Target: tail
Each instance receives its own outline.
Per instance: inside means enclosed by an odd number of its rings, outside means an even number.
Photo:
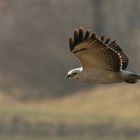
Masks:
[[[127,71],[123,71],[122,73],[122,77],[125,82],[128,83],[133,84],[137,82],[139,79],[140,81],[140,75]]]

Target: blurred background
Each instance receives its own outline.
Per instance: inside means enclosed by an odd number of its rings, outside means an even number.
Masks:
[[[71,69],[80,66],[74,55],[69,51],[68,40],[69,36],[73,34],[74,29],[81,27],[95,32],[99,35],[103,35],[117,41],[129,57],[129,64],[128,68],[134,72],[140,73],[140,65],[139,61],[140,57],[140,0],[135,0],[131,1],[125,0],[119,0],[115,1],[109,0],[77,0],[73,1],[69,0],[0,0],[0,139],[9,140],[16,140],[20,139],[33,140],[90,140],[96,139],[101,140],[140,140],[140,82],[134,85],[122,84],[100,85],[92,85],[80,83],[66,79],[67,72]]]

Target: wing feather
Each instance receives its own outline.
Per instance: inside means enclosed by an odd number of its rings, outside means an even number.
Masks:
[[[99,67],[103,69],[107,69],[109,70],[118,72],[119,71],[122,69],[126,69],[128,64],[128,59],[127,57],[122,50],[115,41],[112,41],[112,43],[108,37],[105,41],[105,39],[104,36],[99,37],[95,34],[94,33],[90,35],[90,31],[87,30],[84,34],[84,28],[79,28],[79,31],[77,28],[74,32],[74,38],[70,37],[69,39],[69,43],[70,49],[78,58],[84,70],[88,70],[87,71],[95,67]]]

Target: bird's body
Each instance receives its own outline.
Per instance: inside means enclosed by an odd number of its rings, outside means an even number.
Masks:
[[[74,38],[70,38],[70,50],[77,56],[81,63],[82,67],[71,70],[68,73],[68,78],[88,83],[102,84],[117,83],[124,82],[124,81],[128,83],[136,83],[139,78],[140,80],[140,76],[131,72],[125,70],[128,64],[128,58],[121,49],[116,42],[117,41],[110,42],[110,39],[106,39],[105,41],[103,36],[99,37],[95,34],[90,35],[90,33],[88,30],[84,35],[84,31],[81,27],[79,30],[75,30],[74,33]]]
[[[70,71],[69,71],[68,75],[71,75],[69,74],[75,72],[80,73],[76,75],[71,79],[77,80],[81,82],[91,83],[98,84],[102,84],[117,83],[124,82],[124,80],[130,79],[130,77],[128,77],[133,75],[133,73],[128,71],[124,70],[117,72],[110,71],[106,70],[102,70],[101,68],[96,68],[92,69],[89,71],[87,72],[82,70],[84,69],[81,67],[79,68],[74,69]],[[135,82],[134,80],[133,82]]]
[[[111,71],[106,71],[99,68],[94,68],[96,69],[93,69],[87,72],[85,71],[81,72],[80,81],[89,83],[102,84],[113,83],[117,83],[122,81],[121,78],[121,73],[119,72],[116,73]]]

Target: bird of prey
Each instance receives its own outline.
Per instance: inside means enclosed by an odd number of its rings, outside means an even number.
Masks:
[[[140,75],[134,73],[126,70],[128,63],[128,58],[116,42],[117,41],[110,41],[110,39],[109,38],[105,39],[103,35],[100,37],[93,33],[91,34],[89,30],[85,31],[84,29],[80,27],[79,29],[75,29],[74,33],[74,37],[70,37],[69,40],[69,46],[72,53],[79,59],[81,66],[80,68],[73,69],[69,71],[67,76],[69,79],[73,79],[78,81],[90,83],[101,84],[118,83],[123,82],[132,83],[136,83],[139,78],[140,80]]]

